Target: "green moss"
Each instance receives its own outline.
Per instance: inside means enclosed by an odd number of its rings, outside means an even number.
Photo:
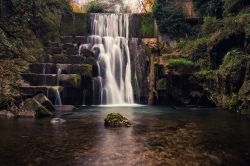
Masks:
[[[223,63],[218,70],[219,74],[223,75],[230,74],[234,74],[238,73],[242,71],[243,70],[241,69],[246,67],[247,59],[247,55],[245,53],[238,49],[234,49],[230,51],[229,51],[224,58]]]
[[[78,74],[74,74],[72,75],[73,77],[73,81],[76,86],[79,86],[81,82],[81,76]]]
[[[156,84],[156,90],[167,90],[167,79],[165,78],[158,80]]]
[[[153,18],[152,14],[145,14],[143,15],[142,15],[140,19],[141,19],[140,22],[141,20],[140,25],[140,31],[139,29],[140,35],[139,33],[140,37],[153,37],[155,36],[154,31],[154,16]]]
[[[95,1],[93,1],[89,3],[87,7],[87,13],[104,13],[105,12],[105,8],[107,8],[107,6],[103,3]]]
[[[108,127],[128,127],[132,125],[132,122],[130,121],[126,118],[120,114],[118,113],[111,113],[109,114],[108,114],[104,121],[105,121],[105,126]]]
[[[224,3],[224,15],[226,16],[230,15],[234,15],[238,13],[247,6],[249,6],[250,5],[250,1],[246,0],[225,0]]]
[[[74,14],[74,35],[80,35],[78,36],[87,35],[88,33],[88,25],[87,27],[88,23],[87,25],[88,21],[88,15],[86,14]]]
[[[169,67],[177,68],[179,67],[183,67],[192,68],[195,64],[193,62],[183,58],[178,58],[174,59],[170,59],[168,60],[166,65]]]
[[[53,114],[44,107],[42,106],[36,109],[36,116],[35,114],[36,118],[40,118],[44,117],[53,116]]]
[[[65,13],[62,17],[61,23],[60,26],[60,34],[63,35],[67,36],[68,35],[73,35],[74,33],[74,21],[73,14]]]
[[[92,65],[88,64],[82,64],[80,65],[72,65],[70,69],[70,72],[76,74],[87,76],[92,76]]]
[[[213,70],[202,70],[196,73],[195,74],[196,78],[198,78],[200,80],[210,80],[214,78],[216,74],[217,73]]]

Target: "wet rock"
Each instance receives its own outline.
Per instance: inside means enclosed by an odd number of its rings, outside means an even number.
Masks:
[[[78,47],[71,47],[66,49],[66,54],[69,55],[78,55],[79,54],[78,49]]]
[[[44,84],[44,80],[46,77],[46,85],[49,86],[56,86],[57,84],[58,79],[59,79],[59,83],[65,87],[79,87],[79,84],[81,80],[81,76],[78,74],[61,74],[59,77],[55,74],[47,74],[45,75],[41,74],[25,73],[27,74],[22,74],[22,78],[26,81],[30,83],[31,86],[41,86]],[[85,68],[81,69],[84,70],[85,70]],[[91,72],[91,67],[90,70]]]
[[[33,97],[33,99],[35,99],[37,101],[48,110],[52,112],[54,112],[56,110],[54,106],[50,100],[42,93],[40,93]]]
[[[22,117],[32,117],[39,118],[51,116],[53,115],[52,112],[51,112],[47,109],[40,103],[35,99],[33,98],[31,98],[26,100],[21,104],[21,108],[20,110],[17,114],[17,116]]]
[[[11,118],[15,117],[15,115],[9,111],[5,110],[1,111],[0,112],[0,116],[7,117],[7,118]]]
[[[46,47],[44,48],[46,53],[51,54],[61,54],[63,51],[64,50],[60,47],[55,47],[49,48],[51,47]]]
[[[105,127],[128,127],[132,126],[132,122],[130,121],[125,117],[118,113],[111,113],[109,114],[108,114],[104,121],[105,121]]]
[[[72,48],[77,47],[75,45],[70,43],[65,43],[67,44],[63,44],[63,49],[67,50],[68,48]]]
[[[90,50],[86,49],[81,49],[81,55],[85,57],[95,57],[94,53]]]
[[[50,123],[53,124],[61,124],[66,122],[66,120],[59,118],[55,118],[51,119]]]
[[[79,44],[82,44],[87,42],[87,37],[83,36],[76,36],[75,38],[75,42]]]
[[[60,44],[58,42],[54,42],[49,41],[45,42],[44,41],[44,46],[47,47],[60,47]]]
[[[69,43],[73,43],[74,41],[74,37],[72,36],[61,36],[61,42],[64,44]]]

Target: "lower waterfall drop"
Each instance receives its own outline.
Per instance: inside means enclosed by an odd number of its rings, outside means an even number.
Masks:
[[[99,81],[102,86],[100,91],[101,99],[101,104],[115,105],[124,104],[134,104],[134,97],[133,90],[131,82],[131,72],[130,53],[128,45],[129,31],[129,14],[94,14],[91,23],[91,29],[92,35],[88,37],[88,42],[92,51],[94,52],[97,58],[97,64],[99,68]]]

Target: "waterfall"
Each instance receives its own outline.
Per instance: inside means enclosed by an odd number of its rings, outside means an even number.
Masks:
[[[47,83],[46,78],[46,64],[43,64],[43,85],[46,85],[46,81]]]
[[[58,68],[57,73],[57,83],[56,96],[55,105],[57,105],[61,106],[62,104],[61,98],[59,90],[60,83],[59,85],[59,78],[61,74],[61,70],[62,69]]]
[[[129,14],[93,14],[93,17],[91,21],[91,34],[88,38],[88,42],[91,47],[91,50],[95,53],[97,58],[98,74],[101,86],[100,92],[100,96],[101,104],[130,104],[134,103],[133,89],[131,83],[131,71],[130,54],[128,45],[129,31]]]
[[[86,89],[84,89],[83,92],[83,101],[82,105],[85,106],[86,105],[85,102],[86,98],[85,100],[86,96]]]
[[[140,89],[137,76],[136,71],[135,74],[135,84],[137,95],[137,101],[140,105],[140,97],[141,97],[140,93]]]

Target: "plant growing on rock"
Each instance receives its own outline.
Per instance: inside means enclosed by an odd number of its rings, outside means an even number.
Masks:
[[[125,117],[118,113],[112,113],[108,114],[104,121],[106,123],[104,123],[106,127],[130,127],[132,124],[132,122],[130,121]]]

